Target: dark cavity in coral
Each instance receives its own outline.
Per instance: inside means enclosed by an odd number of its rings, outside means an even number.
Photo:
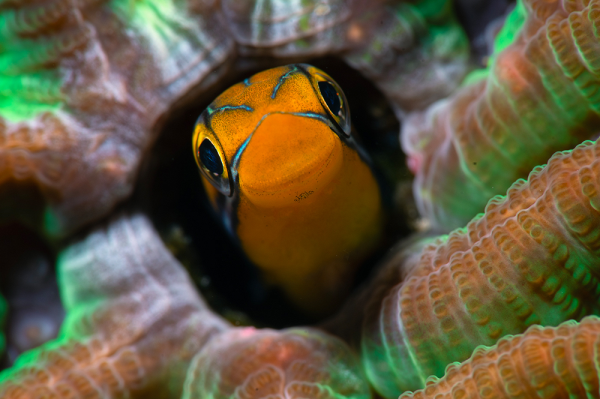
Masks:
[[[176,112],[167,120],[142,171],[136,192],[129,202],[135,207],[141,206],[146,209],[167,245],[188,270],[202,294],[213,309],[238,325],[248,324],[278,328],[308,324],[315,322],[297,311],[278,289],[263,285],[257,270],[231,240],[221,223],[211,211],[206,200],[190,146],[191,136],[196,118],[214,97],[205,96]],[[333,76],[347,94],[353,121],[363,145],[373,158],[386,189],[387,202],[391,205],[393,191],[391,182],[399,178],[410,179],[398,142],[398,122],[384,97],[370,82],[339,60],[330,57],[308,61]],[[390,243],[410,233],[405,223],[406,217],[400,210],[393,218],[381,250],[365,263],[359,272],[354,285],[358,285],[370,275],[374,266]],[[235,75],[215,87],[215,95],[265,67]],[[266,67],[287,64],[286,60]]]

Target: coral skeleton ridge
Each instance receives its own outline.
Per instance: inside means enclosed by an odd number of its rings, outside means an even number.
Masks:
[[[449,363],[466,360],[478,345],[492,345],[502,336],[520,333],[534,324],[554,326],[566,320],[578,320],[585,315],[600,314],[599,254],[600,242],[600,142],[587,141],[572,150],[556,153],[546,166],[534,168],[527,181],[519,180],[512,185],[505,197],[495,197],[489,201],[485,213],[475,218],[464,228],[456,230],[424,248],[405,280],[391,289],[380,305],[380,309],[368,317],[362,337],[362,356],[368,376],[376,389],[386,397],[394,397],[405,391],[422,388],[428,375],[440,377]]]
[[[452,364],[446,370],[446,375],[440,379],[433,377],[427,380],[425,389],[402,394],[399,399],[454,398],[496,398],[500,399],[517,397],[532,398],[556,397],[599,398],[599,372],[596,358],[600,341],[600,317],[588,316],[579,323],[572,321],[565,322],[556,327],[548,327],[532,326],[522,335],[504,337],[493,347],[478,347],[469,359],[461,364]]]
[[[545,163],[555,151],[570,149],[584,140],[595,137],[600,119],[600,66],[598,56],[600,52],[600,1],[556,1],[520,0],[496,40],[496,51],[491,57],[488,70],[482,76],[481,71],[451,97],[436,104],[425,111],[411,115],[403,127],[402,137],[403,147],[416,174],[415,195],[422,215],[430,219],[435,227],[448,231],[464,225],[480,211],[492,196],[503,193],[516,179],[525,177],[533,167]]]

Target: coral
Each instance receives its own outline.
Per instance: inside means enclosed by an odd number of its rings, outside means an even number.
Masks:
[[[359,362],[341,341],[317,330],[306,328],[298,328],[279,331],[246,328],[231,330],[215,338],[193,359],[188,374],[182,399],[207,398],[264,398],[268,397],[293,398],[344,398],[365,399],[370,398],[369,387],[362,373]]]
[[[188,363],[211,337],[228,328],[228,324],[209,311],[181,266],[169,253],[147,219],[141,216],[124,217],[114,219],[105,230],[101,228],[67,249],[59,258],[59,279],[67,316],[58,339],[26,353],[19,358],[14,367],[0,374],[0,397],[5,399],[47,396],[56,397],[119,397],[152,391],[157,397],[163,395],[176,397],[180,395]]]
[[[378,80],[393,99],[398,85],[412,84],[411,97],[403,90],[398,107],[427,103],[446,94],[455,86],[466,70],[467,41],[450,13],[448,0],[424,0],[409,4],[350,0],[302,2],[302,6],[275,0],[265,7],[262,1],[151,1],[62,0],[32,1],[7,1],[0,5],[0,184],[0,191],[24,192],[33,185],[39,192],[40,203],[10,203],[11,194],[6,195],[10,210],[2,219],[16,217],[51,236],[64,236],[111,211],[118,202],[129,196],[142,158],[157,134],[160,123],[173,108],[193,98],[219,80],[234,65],[238,71],[255,67],[251,58],[237,60],[236,56],[312,57],[324,54],[342,54],[359,69]],[[398,67],[396,61],[409,59],[409,54],[418,55],[419,65],[405,63]],[[420,90],[424,71],[432,83]],[[386,41],[392,31],[395,41]],[[436,9],[446,10],[439,13],[430,13]]]
[[[429,378],[425,389],[412,393],[404,393],[399,399],[417,398],[421,399],[430,398],[512,398],[517,397],[540,398],[554,397],[597,398],[599,386],[597,356],[600,334],[600,318],[590,315],[580,322],[568,321],[554,328],[548,327],[532,326],[522,335],[504,337],[492,348],[482,347],[477,348],[470,359],[460,364],[452,364],[446,370],[446,374],[442,379]]]
[[[457,24],[452,12],[453,2],[445,0],[422,0],[420,1],[401,1],[391,2],[381,10],[374,9],[370,1],[365,2],[368,8],[364,10],[361,18],[369,22],[369,34],[372,38],[361,41],[365,44],[344,57],[347,62],[373,81],[392,102],[399,114],[421,109],[442,96],[450,95],[465,74],[468,55],[468,43],[461,27]],[[349,33],[352,37],[365,35],[362,31],[351,27]]]
[[[597,56],[599,48],[597,26],[600,22],[600,3],[596,1],[554,1],[524,0],[519,2],[497,40],[488,71],[474,75],[454,96],[433,105],[426,111],[412,115],[404,125],[402,135],[403,147],[410,157],[409,163],[416,173],[415,191],[421,214],[430,219],[435,227],[446,231],[463,225],[482,209],[489,198],[504,191],[513,181],[526,175],[532,168],[545,162],[555,151],[566,150],[595,135],[600,117],[598,92],[600,72]]]
[[[12,209],[10,217],[18,210],[29,223],[51,234],[64,234],[110,211],[116,203],[129,195],[141,157],[151,142],[157,121],[184,93],[205,77],[218,78],[218,70],[232,50],[233,41],[206,23],[203,15],[189,16],[172,2],[82,1],[54,0],[35,5],[7,2],[0,9],[2,53],[0,59],[0,182],[5,185],[11,182],[35,184],[45,199],[45,213],[32,209],[29,203],[22,209]]]
[[[92,232],[88,237],[66,249],[59,260],[59,275],[67,316],[59,338],[22,355],[14,366],[0,374],[0,398],[7,399],[49,397],[91,398],[104,397],[181,397],[186,377],[184,397],[261,397],[279,392],[287,397],[326,397],[369,398],[370,392],[357,358],[342,341],[317,330],[301,328],[279,332],[271,330],[235,329],[208,309],[182,267],[167,250],[149,221],[142,215],[124,215],[109,222],[107,227]]]
[[[478,345],[491,345],[503,336],[522,332],[533,324],[556,325],[565,320],[578,319],[585,315],[600,313],[600,296],[598,252],[600,244],[600,142],[587,141],[570,151],[556,153],[545,167],[536,167],[526,180],[517,180],[503,197],[494,197],[489,201],[485,213],[473,219],[465,228],[456,230],[424,248],[405,280],[390,291],[365,323],[362,340],[362,356],[369,379],[378,391],[387,397],[395,397],[404,391],[422,388],[428,375],[441,376],[447,364],[466,359]]]

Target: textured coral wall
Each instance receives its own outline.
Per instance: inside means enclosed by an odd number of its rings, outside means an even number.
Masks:
[[[523,178],[535,166],[545,163],[554,152],[572,148],[583,140],[596,137],[600,120],[599,98],[600,76],[598,33],[597,26],[600,22],[600,3],[593,1],[552,1],[524,0],[519,2],[496,41],[496,52],[491,57],[487,71],[480,71],[468,78],[467,83],[451,97],[435,104],[426,111],[412,115],[404,125],[402,135],[403,147],[409,158],[409,164],[416,173],[415,194],[421,213],[431,220],[434,227],[447,231],[465,224],[483,208],[490,197],[502,193],[518,178]]]
[[[600,248],[600,142],[587,141],[572,150],[556,153],[547,165],[534,168],[527,180],[518,180],[509,189],[506,196],[491,198],[484,213],[475,218],[464,228],[456,230],[424,248],[405,280],[393,288],[382,301],[378,311],[367,316],[362,338],[362,356],[369,379],[380,393],[391,398],[407,390],[422,388],[428,375],[442,376],[447,365],[453,362],[466,360],[478,345],[491,345],[504,335],[520,333],[534,324],[554,326],[565,320],[578,320],[587,314],[600,314],[600,263],[598,255]]]
[[[469,359],[461,364],[452,364],[446,370],[446,375],[441,379],[433,377],[428,379],[426,389],[412,393],[408,392],[400,396],[401,399],[452,398],[495,398],[499,399],[519,397],[536,398],[545,398],[552,397],[597,398],[599,389],[597,355],[600,336],[600,321],[598,317],[591,316],[585,318],[579,323],[572,321],[565,322],[555,328],[549,327],[532,326],[524,334],[505,337],[492,347],[478,347]]]

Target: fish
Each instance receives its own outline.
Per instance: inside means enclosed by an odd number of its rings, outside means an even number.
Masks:
[[[347,100],[338,84],[322,70],[307,64],[292,64],[263,71],[231,87],[219,96],[202,112],[195,126],[192,143],[194,154],[210,204],[249,259],[262,271],[265,281],[279,286],[297,307],[308,314],[323,315],[332,312],[341,302],[347,293],[357,266],[377,246],[383,231],[384,210],[381,189],[367,155],[354,137]]]

